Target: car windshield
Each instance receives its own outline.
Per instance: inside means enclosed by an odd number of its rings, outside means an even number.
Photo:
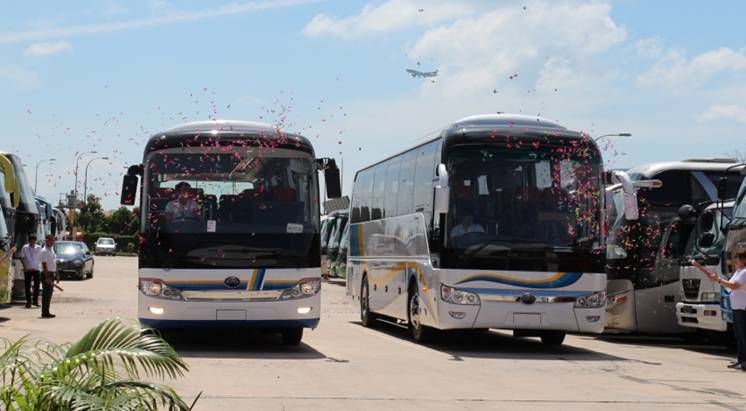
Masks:
[[[54,247],[56,255],[74,255],[82,253],[83,249],[82,245],[74,243],[64,242],[57,242]]]
[[[98,240],[98,244],[101,245],[113,245],[115,240],[107,238],[103,238]]]

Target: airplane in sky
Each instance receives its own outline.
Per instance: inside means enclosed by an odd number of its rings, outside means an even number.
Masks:
[[[434,77],[438,76],[438,70],[437,70],[430,72],[424,72],[412,69],[406,69],[406,72],[410,74],[413,78],[417,78],[417,77],[421,78]]]

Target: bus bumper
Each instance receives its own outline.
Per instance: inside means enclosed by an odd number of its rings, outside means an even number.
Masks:
[[[680,302],[676,304],[676,313],[679,326],[723,332],[727,331],[727,323],[723,318],[722,311],[720,305],[715,303],[707,304],[696,304]]]
[[[292,328],[297,327],[316,328],[320,320],[320,294],[310,297],[292,300],[276,301],[214,301],[174,301],[140,295],[138,305],[138,316],[141,324],[155,328],[235,327],[258,328]]]
[[[495,302],[483,301],[480,306],[457,305],[441,302],[439,317],[439,324],[441,329],[466,329],[470,328],[483,329],[489,328],[504,329],[549,330],[589,333],[603,333],[605,318],[605,311],[603,307],[594,309],[584,308],[575,308],[573,303],[560,303],[527,305],[519,302]]]

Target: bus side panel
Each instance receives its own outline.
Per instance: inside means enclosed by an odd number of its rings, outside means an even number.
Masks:
[[[419,276],[423,280],[430,276],[429,263],[429,254],[423,215],[419,213],[409,215],[350,225],[350,241],[349,260],[352,265],[352,276],[348,281],[348,292],[357,297],[365,275],[369,285],[371,311],[392,317],[403,319],[407,319],[407,296],[410,279]]]

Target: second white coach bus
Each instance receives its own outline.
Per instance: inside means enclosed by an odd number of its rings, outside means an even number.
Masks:
[[[604,273],[602,227],[603,202],[602,159],[596,144],[585,135],[537,117],[498,114],[467,117],[426,138],[421,144],[358,171],[353,185],[346,292],[359,300],[363,326],[374,326],[380,317],[407,324],[415,340],[423,341],[436,329],[513,329],[519,335],[540,336],[545,344],[560,345],[568,331],[595,333],[603,332],[606,278]]]

